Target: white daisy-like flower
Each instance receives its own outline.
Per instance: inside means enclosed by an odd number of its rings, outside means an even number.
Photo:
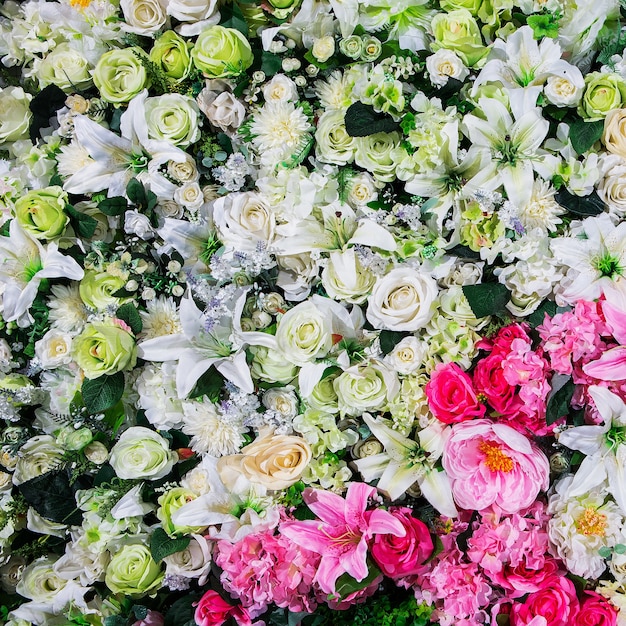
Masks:
[[[333,71],[326,80],[317,81],[315,87],[315,92],[320,101],[321,106],[325,109],[346,109],[352,104],[353,100],[351,95],[354,81],[349,79],[349,75],[345,74],[340,71]]]
[[[140,312],[143,324],[141,339],[146,340],[167,335],[172,335],[182,332],[178,309],[172,297],[160,296],[146,303],[147,312]]]
[[[76,142],[73,142],[62,147],[59,154],[56,157],[58,168],[58,173],[63,177],[67,177],[71,176],[81,169],[87,167],[95,162],[84,147]]]
[[[75,283],[68,286],[62,285],[54,285],[50,288],[53,295],[48,299],[49,314],[48,318],[53,327],[65,332],[77,332],[81,330],[87,321],[88,312],[79,294],[78,284]]]
[[[209,402],[187,402],[183,404],[184,418],[183,432],[192,437],[190,444],[192,449],[198,454],[208,454],[214,458],[237,453],[244,442],[243,434],[247,429],[239,420],[223,420],[217,413],[214,406]]]
[[[555,189],[546,181],[537,178],[534,182],[532,194],[530,200],[523,206],[519,208],[517,216],[522,225],[527,232],[539,227],[544,233],[549,232],[554,232],[556,228],[562,221],[559,216],[565,214],[565,209],[555,201]]]

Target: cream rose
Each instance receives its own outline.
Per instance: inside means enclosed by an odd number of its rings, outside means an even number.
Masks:
[[[202,29],[208,25],[217,23],[220,19],[220,15],[217,8],[218,3],[217,0],[169,0],[167,7],[167,13],[177,20],[184,23],[176,29],[184,36],[191,36],[199,34]]]
[[[149,36],[162,28],[167,20],[165,9],[166,2],[159,0],[120,0],[120,6],[123,12],[126,24],[122,24],[122,29],[127,32],[135,33],[140,35]]]
[[[208,88],[204,88],[197,97],[197,102],[200,109],[206,116],[211,124],[226,133],[233,133],[240,127],[244,120],[246,111],[244,106],[233,94],[228,91],[216,92]]]
[[[399,382],[396,375],[383,365],[378,363],[364,363],[352,367],[343,372],[334,382],[334,388],[338,398],[338,405],[342,415],[360,415],[366,411],[372,411],[383,408],[388,400],[399,391]]]
[[[205,202],[204,196],[202,190],[197,182],[188,182],[177,188],[174,194],[174,201],[183,206],[187,209],[192,211],[200,209]]]
[[[178,183],[197,182],[199,178],[199,175],[195,161],[190,155],[186,155],[186,160],[181,162],[169,161],[167,165],[167,169],[168,175],[175,179]]]
[[[50,329],[35,345],[35,353],[41,364],[44,369],[52,369],[70,363],[72,359],[71,354],[72,339],[71,335],[56,329]]]
[[[20,87],[6,87],[0,91],[0,145],[5,142],[14,142],[27,136],[30,122],[32,115],[29,107],[32,96],[26,92]]]
[[[335,53],[335,39],[331,36],[325,36],[315,40],[311,51],[316,60],[321,63],[325,63]]]
[[[426,59],[426,65],[430,78],[432,84],[438,87],[442,87],[447,84],[450,77],[460,81],[465,80],[469,74],[469,70],[461,59],[454,51],[442,48]]]
[[[63,447],[57,444],[54,438],[49,435],[38,435],[28,440],[20,449],[20,455],[17,461],[13,477],[13,483],[17,485],[42,475],[57,468],[61,461],[65,451]]]
[[[612,213],[617,213],[620,217],[626,214],[626,160],[624,157],[615,155],[606,156],[602,161],[602,166],[603,176],[597,189],[598,194],[603,201],[607,204]]]
[[[293,80],[283,74],[276,74],[270,81],[263,86],[262,90],[264,98],[266,102],[286,102],[291,100],[294,101],[298,100],[298,94],[296,85]]]
[[[548,77],[544,90],[544,94],[550,102],[558,107],[568,107],[577,106],[581,99],[584,89],[584,79],[580,73],[580,79],[577,81],[578,75],[572,72],[573,76],[552,76]]]
[[[347,133],[344,120],[345,116],[345,112],[341,110],[328,110],[321,115],[318,121],[315,135],[316,141],[316,156],[322,162],[340,165],[345,165],[354,161],[355,147],[355,139]]]
[[[347,202],[354,208],[365,206],[369,203],[377,200],[378,196],[378,190],[375,185],[373,177],[369,173],[363,172],[350,179],[348,186],[348,193]]]
[[[220,476],[225,485],[233,485],[242,473],[250,482],[262,485],[268,489],[275,491],[285,489],[298,481],[312,458],[312,453],[309,445],[304,439],[295,436],[275,435],[271,434],[258,439],[241,449],[241,454],[227,456],[219,458],[217,466]]]
[[[604,131],[602,137],[602,142],[609,153],[618,155],[626,159],[626,108],[618,108],[609,112],[604,121]]]
[[[264,392],[262,400],[263,405],[268,409],[273,410],[281,414],[284,418],[293,419],[298,413],[298,398],[292,386],[287,387],[273,388]]]
[[[360,304],[365,302],[376,280],[375,275],[361,264],[353,249],[349,249],[343,252],[339,251],[332,251],[322,274],[322,283],[328,295],[334,299],[354,304]]]
[[[427,347],[425,343],[414,336],[408,336],[401,340],[385,358],[384,361],[390,368],[400,374],[405,375],[415,372],[422,364],[427,351]]]
[[[194,534],[191,538],[188,546],[184,549],[168,556],[163,559],[166,565],[166,576],[181,576],[185,578],[198,579],[198,585],[204,585],[210,572],[212,559],[211,556],[211,544],[201,535]]]
[[[438,290],[435,280],[429,276],[409,267],[397,267],[379,279],[373,289],[366,315],[368,320],[375,328],[399,331],[415,331],[425,326],[432,317]]]

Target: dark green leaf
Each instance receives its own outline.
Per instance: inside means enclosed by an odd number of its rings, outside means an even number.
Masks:
[[[111,375],[104,375],[94,379],[84,379],[81,390],[84,404],[90,414],[94,414],[103,412],[115,406],[122,397],[124,390],[125,381],[123,372],[118,372]]]
[[[439,89],[435,91],[433,95],[443,101],[447,100],[451,96],[459,92],[464,84],[463,82],[453,78],[448,78],[448,79],[445,85]]]
[[[96,219],[77,210],[71,204],[66,204],[65,209],[70,219],[70,223],[76,232],[81,238],[90,239],[94,234],[98,223]]]
[[[239,6],[235,2],[227,4],[223,4],[220,8],[220,12],[221,20],[220,25],[227,28],[233,28],[238,30],[246,37],[248,37],[248,25]]]
[[[591,148],[595,142],[601,138],[604,127],[604,120],[587,122],[582,119],[578,118],[570,125],[570,139],[573,148],[578,154],[582,154]]]
[[[543,324],[546,313],[551,319],[557,312],[557,306],[555,302],[548,300],[544,300],[536,310],[526,318],[531,327],[535,328]]]
[[[153,560],[158,563],[164,558],[170,555],[184,550],[190,544],[190,537],[170,538],[162,528],[157,527],[150,537],[150,550]]]
[[[381,573],[377,566],[372,563],[368,562],[368,574],[365,579],[359,582],[347,573],[343,574],[337,579],[335,589],[336,589],[336,593],[340,598],[344,598],[371,585],[372,583]]]
[[[443,543],[439,535],[434,535],[433,540],[433,550],[424,564],[431,562],[439,554],[443,551],[444,547]]]
[[[112,481],[116,476],[115,471],[110,464],[106,463],[101,466],[94,478],[94,486],[98,486]]]
[[[132,611],[134,615],[137,620],[142,620],[146,618],[148,614],[148,607],[141,605],[135,605],[132,607]]]
[[[411,333],[398,331],[382,330],[379,337],[381,351],[385,355],[389,354],[402,339]]]
[[[460,258],[465,259],[480,260],[480,253],[472,250],[469,247],[458,244],[449,250],[448,254],[457,256]]]
[[[552,389],[548,397],[546,411],[546,421],[547,425],[551,425],[561,418],[567,415],[570,408],[570,404],[575,388],[575,386],[570,376],[555,374],[551,380]]]
[[[147,202],[146,191],[142,183],[135,178],[132,178],[128,183],[126,188],[126,192],[129,199],[132,203],[138,206],[146,206]]]
[[[496,618],[496,622],[497,626],[509,626],[510,622],[510,620],[509,615],[505,614],[499,614]]]
[[[29,107],[33,114],[29,129],[29,133],[31,141],[36,142],[39,138],[41,129],[50,126],[50,119],[55,113],[59,109],[63,107],[66,99],[66,95],[58,86],[51,84],[46,87],[37,94],[31,101]]]
[[[60,470],[46,473],[23,483],[17,487],[29,505],[43,517],[54,522],[75,525],[80,525],[82,521],[82,513],[77,507],[72,486],[70,485],[69,476],[66,471]]]
[[[499,283],[484,283],[475,285],[467,285],[462,287],[463,291],[475,316],[479,318],[504,312],[506,304],[510,301],[511,293],[506,286]]]
[[[115,132],[120,132],[121,121],[121,117],[124,111],[121,107],[114,110],[109,123],[109,129]]]
[[[275,54],[265,51],[263,51],[261,55],[261,70],[265,73],[267,77],[270,77],[281,71],[282,67],[282,61],[281,57]]]
[[[127,626],[129,620],[119,615],[112,615],[106,617],[104,621],[104,626]]]
[[[603,213],[605,209],[605,205],[598,195],[596,191],[586,196],[579,196],[569,193],[564,187],[555,196],[556,201],[570,212],[576,215],[584,217],[593,216]]]
[[[194,603],[198,601],[200,597],[198,594],[190,593],[175,601],[171,606],[165,615],[164,626],[195,626],[194,616],[195,610]]]
[[[119,196],[114,196],[114,197],[103,199],[98,205],[99,210],[106,215],[114,217],[122,215],[128,209],[128,203],[125,197]]]
[[[391,132],[396,130],[400,127],[399,122],[394,121],[389,115],[376,113],[372,106],[364,104],[360,102],[356,102],[347,109],[345,116],[345,125],[347,133],[353,137],[361,137],[370,135],[381,132]]]
[[[121,306],[117,309],[116,316],[119,319],[125,322],[131,328],[132,332],[136,335],[141,332],[143,325],[141,318],[134,304],[130,302]]]
[[[233,153],[233,148],[231,139],[225,133],[221,132],[216,135],[216,140],[219,145],[226,153],[231,154]]]
[[[189,395],[190,400],[206,395],[212,402],[218,402],[220,392],[224,383],[224,379],[212,365],[198,380]]]
[[[55,174],[51,177],[50,182],[49,181],[50,186],[61,186],[63,185],[63,181],[61,177],[57,172],[56,174]]]

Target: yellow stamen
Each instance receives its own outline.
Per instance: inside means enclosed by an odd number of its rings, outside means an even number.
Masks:
[[[607,515],[600,513],[594,507],[588,507],[580,517],[576,520],[575,525],[578,531],[585,536],[594,535],[604,537],[606,533],[607,521]]]
[[[70,6],[71,6],[80,10],[86,8],[90,5],[91,1],[92,0],[70,0]]]
[[[488,441],[484,441],[479,445],[479,449],[485,456],[484,463],[490,470],[496,472],[496,471],[509,472],[514,469],[514,461],[501,450],[501,446],[494,442]]]

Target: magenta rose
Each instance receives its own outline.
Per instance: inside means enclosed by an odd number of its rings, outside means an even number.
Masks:
[[[581,607],[579,612],[573,625],[576,626],[616,626],[617,622],[617,610],[607,599],[592,591],[585,591]]]
[[[536,617],[543,617],[550,626],[571,626],[576,623],[575,619],[579,609],[579,604],[573,583],[568,579],[562,576],[555,576],[545,581],[545,585],[542,590],[529,594],[525,602],[513,605],[511,613],[511,626],[526,626]]]
[[[501,415],[509,417],[518,413],[522,403],[516,392],[516,387],[509,384],[505,378],[502,363],[505,355],[501,353],[494,353],[478,362],[473,373],[474,388],[480,393],[484,395],[492,408]]]
[[[490,575],[491,579],[497,584],[510,591],[509,596],[515,598],[520,597],[528,593],[535,592],[545,587],[546,579],[553,577],[559,574],[559,567],[557,563],[554,559],[546,559],[539,568],[533,568],[528,566],[526,560],[524,559],[514,566],[508,564],[501,570]]]
[[[434,546],[427,527],[422,521],[413,517],[411,509],[406,507],[392,507],[388,511],[400,521],[407,533],[402,538],[391,534],[380,534],[376,535],[370,551],[373,558],[384,574],[395,579],[420,573],[424,562],[431,555]]]
[[[431,411],[439,420],[447,424],[455,423],[483,416],[486,409],[485,405],[480,403],[473,388],[471,379],[456,363],[437,364],[425,389]]]
[[[195,621],[198,626],[220,626],[232,617],[239,626],[251,626],[251,620],[245,608],[232,605],[226,601],[216,592],[212,590],[208,590],[202,597],[196,606],[194,617]]]

